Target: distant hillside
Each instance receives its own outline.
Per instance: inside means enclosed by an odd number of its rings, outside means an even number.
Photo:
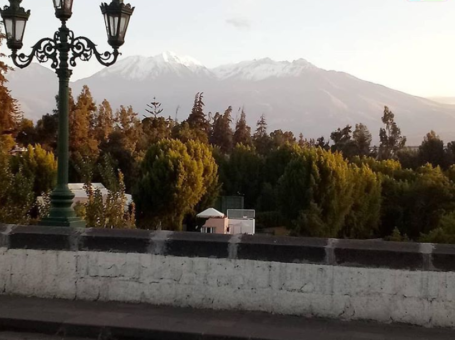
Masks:
[[[141,115],[145,113],[145,106],[156,97],[163,105],[165,116],[177,117],[182,120],[188,117],[196,92],[205,92],[206,112],[224,111],[231,104],[236,111],[244,106],[250,124],[254,125],[262,113],[266,115],[270,131],[276,129],[290,130],[297,134],[301,132],[307,137],[329,136],[331,131],[349,124],[354,125],[361,122],[367,125],[376,139],[380,127],[383,108],[387,104],[396,114],[396,120],[412,146],[418,145],[427,131],[434,130],[447,141],[455,139],[455,106],[417,97],[357,78],[345,73],[321,69],[303,59],[292,61],[274,61],[268,58],[227,65],[209,69],[190,57],[181,57],[169,52],[152,57],[131,57],[123,59],[113,66],[72,84],[73,90],[77,94],[84,84],[88,85],[98,102],[108,99],[115,108],[121,105],[132,105]],[[57,80],[53,72],[39,65],[11,73],[9,85],[14,96],[19,99],[27,116],[36,119],[56,106],[53,99],[57,91]]]
[[[440,103],[444,104],[455,105],[455,97],[431,97],[430,100]]]

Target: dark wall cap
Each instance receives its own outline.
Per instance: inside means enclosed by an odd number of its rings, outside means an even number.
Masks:
[[[71,241],[70,236],[74,233],[74,229],[70,228],[62,228],[39,226],[15,226],[9,234],[9,249],[23,249],[46,250],[71,250]]]
[[[20,226],[0,224],[0,247],[15,249],[115,252],[124,253],[141,253],[168,256],[236,259],[286,263],[304,263],[339,266],[412,270],[455,271],[455,245],[441,245],[361,240],[348,240],[305,238],[278,237],[259,235],[222,235],[160,231],[113,229],[82,229],[35,226]]]
[[[177,232],[169,234],[169,235],[165,242],[165,249],[163,255],[186,257],[226,258],[229,258],[229,240],[231,239],[231,235],[222,235],[198,233],[185,233]],[[154,237],[153,242],[157,242]]]
[[[431,260],[434,270],[445,271],[451,271],[455,272],[455,245],[446,245],[440,244],[442,245],[434,245],[433,251],[431,255]]]
[[[282,237],[260,236],[248,236],[244,235],[238,244],[237,249],[237,257],[240,259],[266,261],[286,263],[299,263],[326,264],[326,247],[328,243],[328,239],[318,239]]]
[[[12,225],[0,224],[0,248],[9,246],[9,235],[11,231],[14,226]]]
[[[416,243],[404,243],[396,242],[374,241],[346,240],[338,240],[333,243],[335,264],[339,265],[357,267],[363,267],[384,268],[410,270],[422,270],[429,269],[427,265],[423,254],[420,250],[420,245]]]
[[[136,253],[147,253],[149,248],[151,232],[146,230],[111,229],[86,229],[81,235],[79,241],[79,249],[85,251],[115,252]]]

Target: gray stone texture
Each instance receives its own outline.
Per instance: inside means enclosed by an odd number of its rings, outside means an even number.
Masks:
[[[345,241],[264,237],[238,237],[139,231],[132,232],[107,230],[68,232],[37,227],[32,233],[20,226],[7,231],[9,247],[0,247],[0,293],[33,297],[96,301],[112,301],[224,310],[260,311],[269,313],[331,318],[345,320],[373,320],[386,323],[395,322],[426,326],[455,327],[455,272],[447,261],[454,259],[455,247],[369,241]],[[436,254],[446,258],[435,263],[431,256]],[[64,237],[68,237],[68,250],[60,250],[65,243]],[[56,242],[56,250],[50,250],[52,242]],[[30,235],[39,235],[36,240]]]

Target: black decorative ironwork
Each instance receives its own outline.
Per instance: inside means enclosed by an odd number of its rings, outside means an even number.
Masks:
[[[32,47],[32,52],[28,55],[22,53],[18,54],[17,51],[13,51],[12,56],[13,64],[19,68],[26,68],[35,58],[40,63],[44,63],[51,61],[51,67],[56,70],[60,65],[59,53],[64,52],[71,52],[71,56],[69,59],[69,65],[75,68],[77,59],[84,61],[88,61],[94,56],[103,66],[110,66],[114,64],[120,54],[115,47],[112,52],[108,51],[101,53],[97,50],[96,45],[89,39],[85,37],[74,37],[74,33],[69,30],[64,31],[57,31],[54,35],[53,39],[49,38],[42,39]],[[68,44],[62,43],[62,34],[67,34]]]
[[[76,67],[76,59],[80,59],[82,61],[89,61],[94,55],[101,64],[105,66],[109,66],[113,65],[116,61],[119,55],[117,48],[112,52],[107,51],[103,53],[98,52],[96,46],[90,39],[83,37],[77,37],[75,38],[71,36],[70,39],[71,40],[70,49],[72,53],[72,57],[69,59],[69,63],[72,67]]]

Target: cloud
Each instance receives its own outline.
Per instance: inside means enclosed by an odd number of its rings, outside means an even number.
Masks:
[[[231,25],[236,28],[242,30],[247,30],[251,29],[251,24],[249,20],[242,18],[231,18],[226,20],[226,24]]]

